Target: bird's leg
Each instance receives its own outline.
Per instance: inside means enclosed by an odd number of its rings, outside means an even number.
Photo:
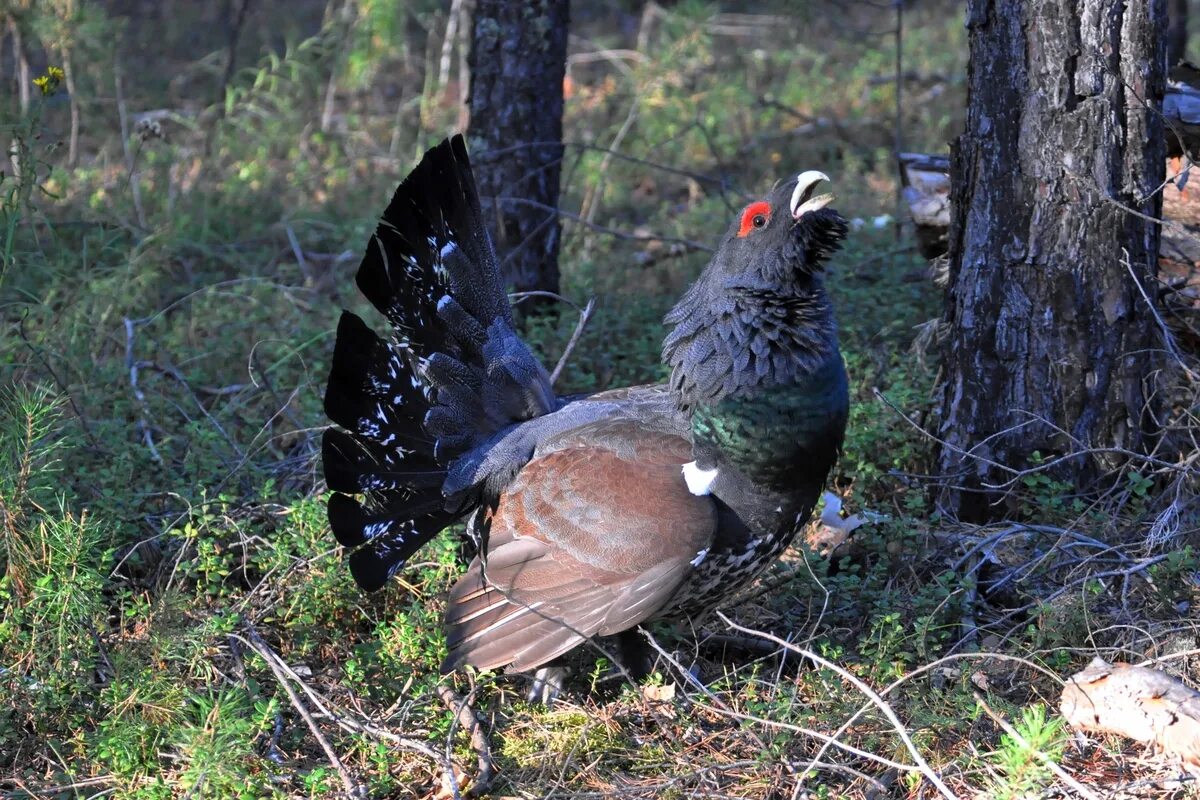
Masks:
[[[628,675],[636,682],[640,682],[650,675],[656,664],[656,655],[639,628],[635,628],[616,635],[617,656]],[[699,687],[703,688],[700,678],[700,669],[698,664],[686,668],[687,675],[683,676]],[[685,669],[681,663],[683,656],[677,652],[672,657],[675,661],[675,666],[681,670]]]
[[[634,682],[640,682],[653,671],[654,663],[654,654],[641,632],[640,628],[636,627],[616,634],[617,651],[616,655],[621,665]]]
[[[546,706],[550,705],[564,692],[565,682],[569,670],[565,665],[556,664],[541,667],[535,672],[529,689],[526,696],[527,701],[531,703],[540,703]]]

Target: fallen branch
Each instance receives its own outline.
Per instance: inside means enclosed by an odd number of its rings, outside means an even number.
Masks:
[[[952,800],[956,800],[956,796],[927,763],[916,747],[903,724],[887,702],[859,678],[833,662],[809,650],[799,647],[772,634],[745,627],[733,622],[721,612],[717,610],[716,615],[728,626],[741,633],[766,639],[817,664],[833,671],[865,695],[888,719],[914,760],[918,772],[935,787],[942,796]]]
[[[1045,676],[1061,684],[1061,680],[1057,674],[1046,668],[1022,657],[999,653],[985,652],[973,652],[971,653],[952,653],[925,664],[903,675],[885,687],[878,693],[880,697],[886,697],[900,686],[920,676],[938,669],[951,662],[988,659],[1016,663],[1040,672]],[[834,732],[833,738],[839,737],[844,733],[864,714],[873,706],[872,702],[865,703]],[[813,763],[822,757],[830,745],[826,743],[813,758]]]
[[[139,385],[139,362],[134,361],[134,345],[135,321],[128,318],[123,318],[126,335],[125,361],[129,376],[130,385],[139,408],[137,427],[153,459],[160,465],[164,464],[163,459],[155,446],[148,421],[148,411],[146,397]]]
[[[455,713],[457,725],[469,733],[471,745],[477,757],[477,774],[468,791],[468,796],[479,796],[488,793],[495,775],[495,766],[491,754],[489,741],[483,727],[470,702],[471,696],[462,699],[450,686],[440,684],[435,691],[449,710]]]
[[[1079,730],[1115,733],[1149,745],[1153,751],[1181,759],[1184,770],[1200,778],[1200,693],[1161,671],[1127,664],[1109,664],[1098,656],[1082,671],[1073,676],[1064,688],[1060,703],[1061,712],[1068,723]]]
[[[247,644],[264,659],[278,682],[285,690],[293,706],[307,725],[341,779],[348,797],[366,797],[366,788],[355,781],[334,750],[297,694],[280,667],[281,659],[259,635],[252,625],[247,624],[245,628],[248,639]]]
[[[437,763],[442,768],[444,780],[453,784],[454,768],[445,755],[424,742],[395,734],[349,715],[331,710],[329,701],[320,695],[268,647],[268,652],[275,656],[275,666],[302,690],[323,717],[332,721],[347,732],[364,735],[387,742],[401,749],[422,755]],[[238,641],[262,654],[258,648],[245,638],[237,634],[231,634],[230,638]],[[453,793],[457,796],[456,786]]]

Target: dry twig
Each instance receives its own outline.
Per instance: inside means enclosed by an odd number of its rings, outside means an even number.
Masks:
[[[1100,800],[1099,796],[1080,783],[1068,773],[1046,753],[1033,748],[1026,738],[1021,735],[1014,727],[988,705],[980,692],[976,691],[974,696],[981,709],[1008,735],[1050,769],[1061,780],[1068,785],[1077,793],[1088,800]]]
[[[293,706],[310,729],[331,764],[337,772],[349,797],[366,797],[365,787],[355,781],[334,750],[297,694],[280,667],[281,659],[259,635],[252,625],[247,624],[245,628],[248,639],[246,643],[264,659],[278,682],[285,690]]]
[[[956,796],[927,763],[916,747],[903,724],[887,702],[859,678],[833,662],[809,650],[799,647],[767,632],[759,631],[739,625],[731,620],[721,612],[717,610],[716,615],[731,628],[744,634],[764,638],[817,664],[833,671],[869,698],[872,703],[888,718],[915,762],[917,770],[948,800],[956,800]]]
[[[457,725],[468,731],[471,745],[477,757],[477,773],[468,792],[468,796],[477,796],[485,794],[490,790],[495,772],[495,768],[488,739],[481,722],[471,705],[472,694],[462,699],[450,686],[442,684],[437,687],[438,695],[449,710],[454,713]]]
[[[126,335],[125,358],[126,367],[128,371],[130,385],[139,408],[137,427],[152,457],[158,464],[163,465],[164,461],[154,443],[148,419],[148,413],[146,397],[139,385],[139,363],[134,360],[134,347],[135,321],[124,317],[124,326]]]
[[[365,735],[378,740],[385,741],[401,749],[424,756],[435,762],[441,767],[444,781],[451,786],[455,786],[453,765],[445,756],[426,743],[412,738],[401,736],[345,713],[332,710],[330,702],[319,694],[280,658],[276,655],[274,662],[278,669],[299,687],[324,718],[331,720],[347,732]],[[257,648],[244,638],[233,633],[231,637],[259,652]]]
[[[551,385],[555,385],[563,370],[579,341],[593,313],[595,306],[595,298],[589,298],[581,313],[577,324],[550,376]]]

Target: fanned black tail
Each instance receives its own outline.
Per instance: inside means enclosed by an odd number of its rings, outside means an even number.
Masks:
[[[328,429],[322,445],[326,481],[334,492],[328,507],[331,526],[339,544],[354,549],[348,560],[357,583],[369,592],[381,587],[422,545],[481,501],[477,492],[455,490],[454,497],[446,497],[442,487],[455,461],[467,454],[476,460],[494,432],[552,410],[555,400],[546,371],[514,332],[510,305],[500,280],[498,260],[485,227],[463,140],[459,135],[432,148],[398,188],[369,244],[356,277],[361,292],[391,322],[395,337],[390,342],[379,338],[356,314],[342,312],[324,405],[327,415],[346,430]]]

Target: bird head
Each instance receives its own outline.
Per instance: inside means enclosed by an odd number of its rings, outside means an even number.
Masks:
[[[829,255],[837,250],[847,231],[846,222],[837,212],[827,208],[835,195],[821,190],[831,180],[823,172],[806,170],[791,180],[780,183],[764,198],[749,203],[734,219],[706,273],[732,280],[759,279],[785,287],[795,280],[811,276],[818,272]]]
[[[663,342],[663,361],[672,371],[671,383],[685,406],[711,401],[751,384],[792,381],[799,374],[817,369],[837,353],[836,329],[831,304],[818,276],[825,261],[840,245],[847,232],[847,222],[829,206],[834,195],[820,191],[829,180],[823,172],[808,171],[778,185],[763,198],[750,203],[737,214],[709,264],[664,320],[672,328]]]

